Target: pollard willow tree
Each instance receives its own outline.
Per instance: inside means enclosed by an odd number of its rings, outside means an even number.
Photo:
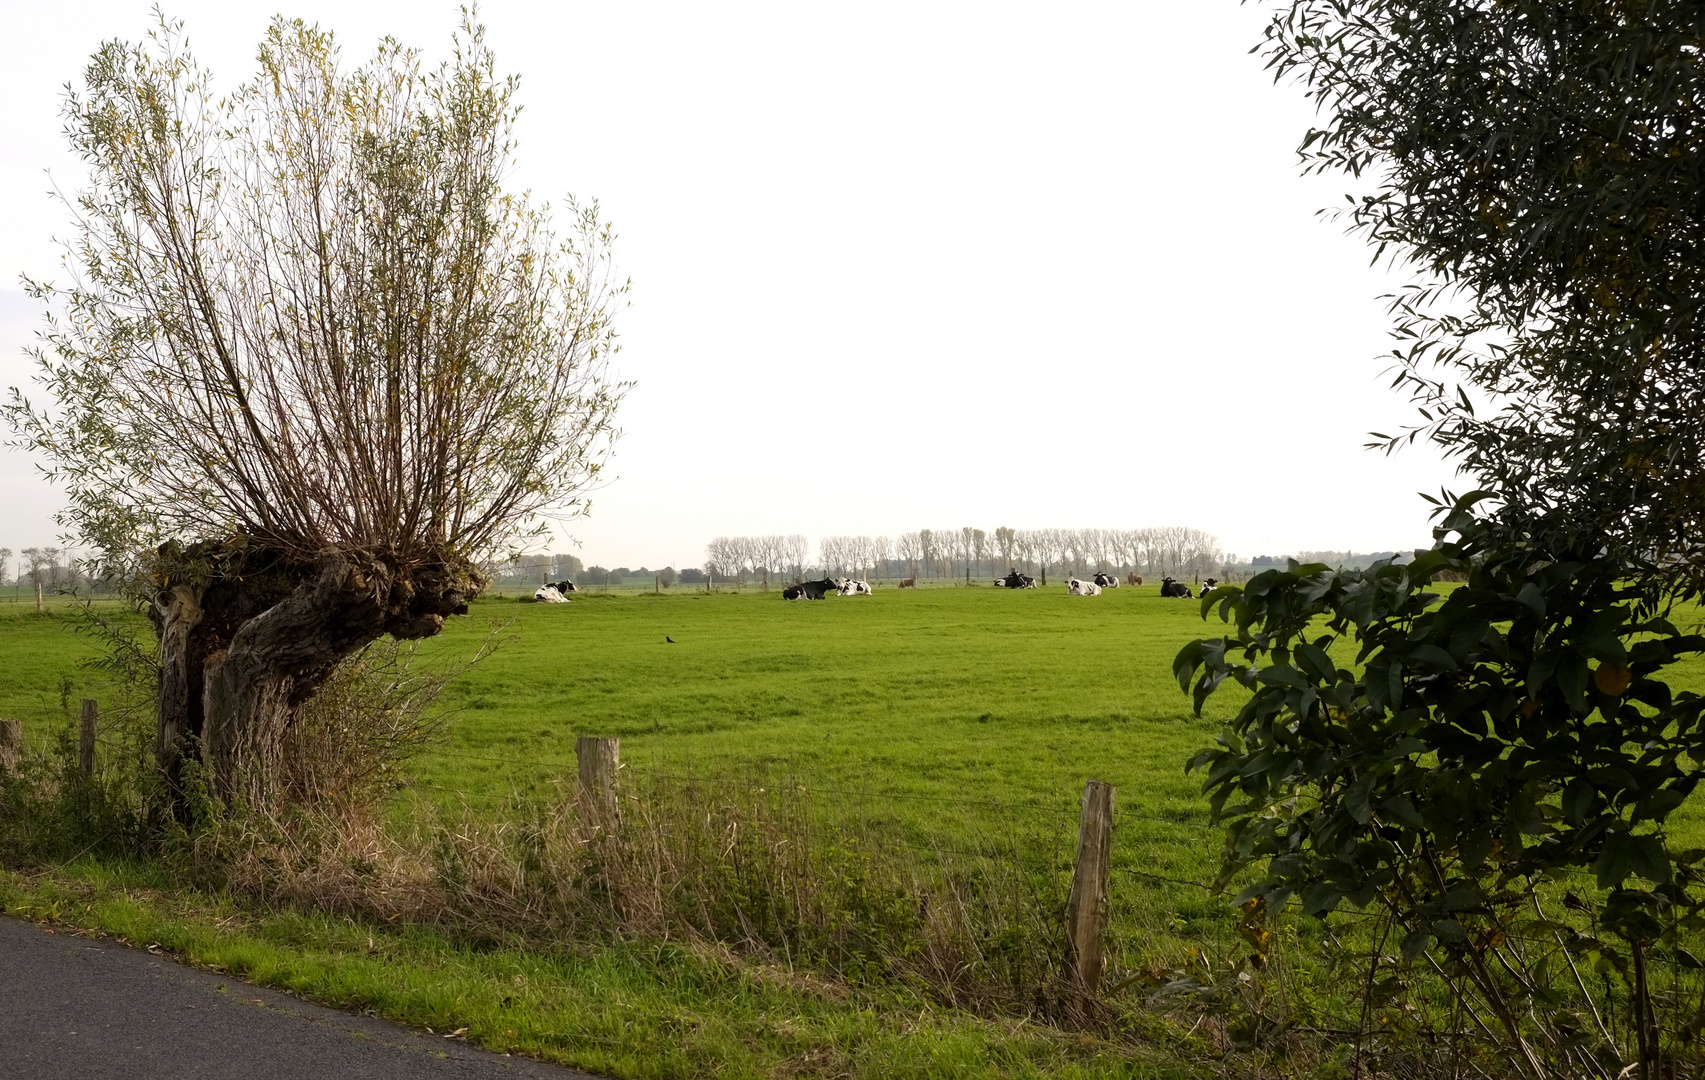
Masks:
[[[1227,839],[1223,880],[1253,870],[1245,902],[1273,909],[1292,897],[1319,916],[1346,904],[1373,909],[1396,934],[1369,959],[1361,1031],[1412,1030],[1455,1050],[1454,1073],[1540,1077],[1697,1075],[1705,1055],[1705,986],[1694,950],[1705,927],[1705,852],[1676,842],[1666,823],[1705,778],[1705,696],[1669,685],[1666,669],[1705,650],[1681,602],[1705,594],[1705,54],[1705,4],[1679,0],[1288,0],[1269,25],[1265,52],[1275,72],[1304,82],[1324,117],[1300,147],[1306,166],[1362,178],[1344,214],[1352,229],[1417,273],[1418,283],[1394,298],[1397,378],[1423,410],[1415,427],[1376,446],[1430,438],[1477,480],[1481,491],[1442,499],[1433,549],[1357,572],[1293,564],[1205,598],[1236,630],[1184,648],[1174,667],[1198,705],[1228,678],[1251,692],[1217,747],[1196,757]],[[1432,998],[1407,987],[1439,975],[1453,992]],[[1430,586],[1445,571],[1466,582],[1448,593]],[[1335,500],[1328,483],[1307,490]]]
[[[38,452],[69,503],[60,522],[112,562],[134,568],[159,638],[158,754],[169,777],[178,778],[188,753],[200,753],[222,797],[264,807],[276,797],[272,778],[291,717],[344,658],[383,635],[412,640],[434,635],[485,586],[477,559],[554,515],[584,511],[583,494],[607,459],[624,385],[611,379],[612,315],[628,286],[612,272],[609,227],[573,201],[566,236],[554,231],[548,209],[502,187],[513,160],[516,80],[498,76],[481,28],[464,19],[451,62],[426,71],[417,53],[387,39],[364,66],[342,71],[332,35],[302,22],[275,19],[260,47],[256,77],[222,98],[189,54],[180,24],[163,23],[145,47],[109,42],[92,57],[83,90],[67,92],[64,131],[89,173],[75,197],[65,285],[28,284],[50,309],[36,374],[49,402],[37,405],[15,390],[7,413],[19,442]]]

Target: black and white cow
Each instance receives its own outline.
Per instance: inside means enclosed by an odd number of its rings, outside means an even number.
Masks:
[[[1117,588],[1121,585],[1116,575],[1101,572],[1097,572],[1094,576],[1094,583],[1103,588]]]
[[[1217,579],[1213,578],[1208,578],[1202,586],[1197,598],[1205,597],[1217,586]]]
[[[1073,577],[1067,583],[1068,595],[1098,596],[1101,592],[1101,586],[1093,582],[1083,581]]]
[[[854,595],[872,595],[872,589],[868,582],[849,578],[839,583],[838,590],[842,596]]]
[[[554,588],[561,594],[565,596],[571,593],[578,591],[573,582],[565,579],[564,581],[556,583],[548,583],[550,587]]]
[[[799,599],[818,600],[825,598],[829,593],[838,591],[836,582],[831,579],[826,579],[803,582],[790,586],[783,590],[783,598],[787,600],[795,600]]]
[[[547,584],[538,588],[533,595],[533,601],[543,603],[563,603],[570,602],[555,585]]]
[[[1192,598],[1192,590],[1189,586],[1170,577],[1165,577],[1162,581],[1160,593],[1161,597]]]
[[[1018,573],[1015,568],[1009,570],[1009,574],[995,581],[997,586],[1012,589],[1036,588],[1034,578]]]

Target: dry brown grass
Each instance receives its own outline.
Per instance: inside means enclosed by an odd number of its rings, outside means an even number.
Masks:
[[[820,800],[796,784],[666,778],[628,784],[614,811],[568,797],[548,802],[516,801],[499,812],[423,807],[408,822],[383,828],[370,813],[343,807],[293,811],[286,820],[252,818],[208,830],[193,845],[192,861],[226,887],[288,903],[389,921],[403,919],[441,926],[469,940],[564,947],[627,938],[678,941],[727,954],[773,975],[823,985],[877,983],[905,985],[941,1003],[996,1014],[1057,1013],[1067,1000],[1061,926],[1068,882],[1055,869],[1059,836],[1025,835],[1007,821],[977,840],[917,844],[880,818]]]

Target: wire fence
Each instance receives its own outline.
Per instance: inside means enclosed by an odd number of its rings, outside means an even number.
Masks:
[[[620,774],[623,797],[638,802],[692,789],[703,799],[695,812],[705,815],[712,804],[771,799],[780,815],[814,819],[815,830],[776,833],[772,843],[859,843],[900,865],[923,892],[978,897],[962,911],[965,935],[1027,937],[1032,952],[1052,952],[1052,960],[1032,955],[1025,971],[1070,970],[1068,902],[1079,840],[1080,791],[1018,790],[998,799],[819,782],[786,760],[762,764],[719,759],[706,762],[624,765]],[[1113,812],[1109,891],[1102,931],[1108,971],[1122,993],[1153,994],[1169,979],[1204,977],[1215,964],[1225,971],[1244,963],[1250,948],[1235,900],[1256,872],[1217,882],[1223,829],[1211,823],[1206,805],[1153,810],[1127,801]],[[444,749],[436,757],[499,769],[512,785],[510,792],[468,791],[421,778],[407,786],[502,814],[500,807],[575,800],[581,783],[576,758],[507,756],[471,749]],[[1337,956],[1377,966],[1396,962],[1392,952],[1405,935],[1389,910],[1341,905],[1317,920],[1295,896],[1260,917],[1276,929],[1288,925],[1291,942],[1329,937]],[[1511,922],[1500,931],[1502,939],[1533,954],[1566,952],[1565,941],[1550,930],[1534,932]],[[1594,875],[1582,868],[1559,873],[1549,891],[1598,892]],[[1654,953],[1651,962],[1682,977],[1686,961]],[[970,920],[993,920],[997,928],[970,926]],[[1325,962],[1314,956],[1300,959],[1305,965]]]

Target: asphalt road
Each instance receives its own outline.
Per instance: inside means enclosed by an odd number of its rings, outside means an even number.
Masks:
[[[0,1076],[10,1080],[175,1080],[200,1077],[257,1080],[396,1080],[407,1078],[597,1080],[587,1074],[483,1051],[462,1043],[376,1019],[345,1013],[194,968],[139,949],[0,917]]]

